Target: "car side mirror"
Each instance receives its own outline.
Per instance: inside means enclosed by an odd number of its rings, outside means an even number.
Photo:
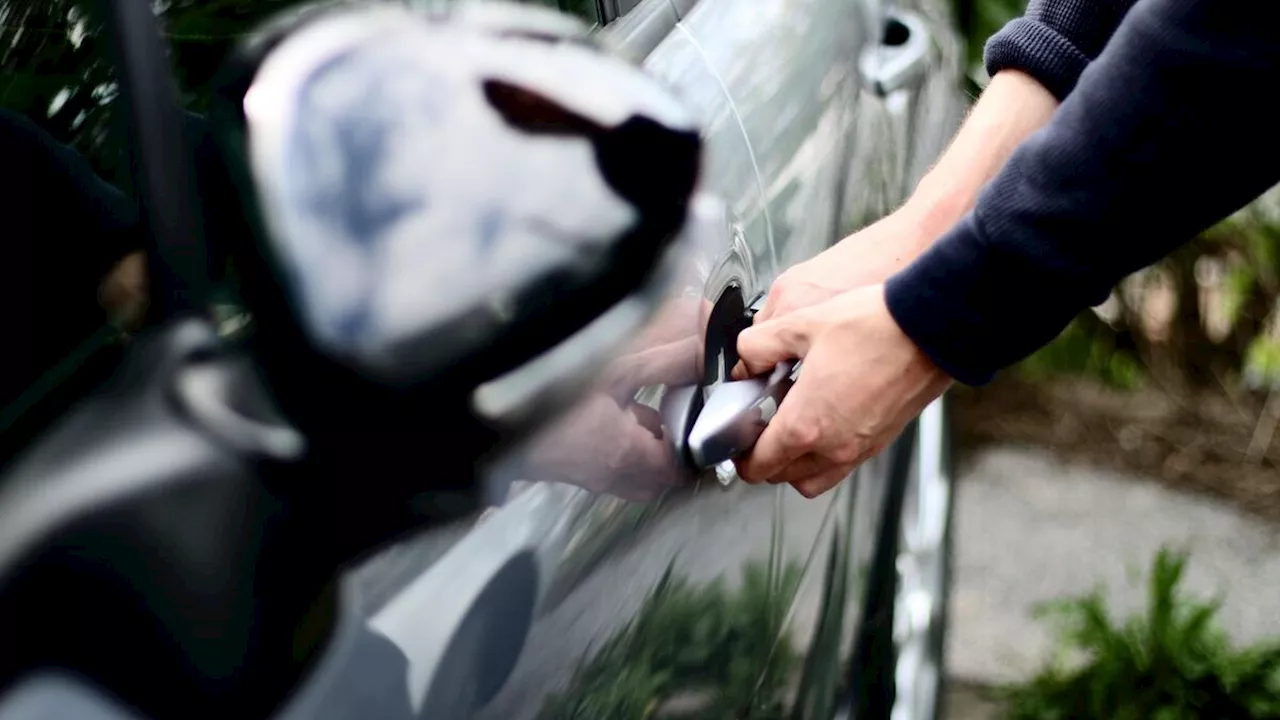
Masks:
[[[151,716],[259,717],[277,708],[326,648],[342,600],[335,577],[349,562],[403,532],[472,512],[478,499],[475,465],[531,429],[603,365],[616,337],[641,324],[664,292],[668,265],[677,263],[701,156],[698,129],[678,103],[638,69],[593,43],[578,23],[551,12],[504,5],[426,17],[388,4],[315,8],[275,21],[241,48],[216,86],[210,117],[242,206],[249,229],[230,251],[254,325],[248,358],[201,317],[174,318],[147,331],[124,354],[117,374],[23,448],[0,477],[0,691],[42,669],[64,670]]]
[[[215,114],[233,172],[240,172],[256,233],[233,252],[258,329],[255,343],[264,373],[286,415],[311,437],[429,430],[452,448],[515,439],[558,405],[602,363],[609,348],[644,321],[677,250],[698,176],[701,147],[697,124],[677,100],[638,67],[601,47],[573,18],[539,8],[505,5],[464,5],[444,14],[425,15],[399,6],[377,5],[314,10],[275,22],[244,46],[220,81]]]

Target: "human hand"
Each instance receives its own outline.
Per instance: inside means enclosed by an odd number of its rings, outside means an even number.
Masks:
[[[951,382],[900,329],[885,306],[883,286],[878,284],[853,289],[830,299],[779,316],[742,331],[737,342],[741,361],[732,373],[739,379],[764,373],[780,361],[801,357],[805,362],[796,382],[750,452],[736,461],[739,476],[748,482],[790,483],[804,496],[814,498],[834,486],[862,462],[884,449],[929,403],[943,393]]]
[[[147,257],[143,251],[135,251],[122,258],[107,274],[101,282],[98,293],[100,303],[113,323],[126,332],[131,332],[137,329],[145,316],[148,303]]]
[[[756,323],[822,302],[853,288],[883,283],[891,276],[908,265],[930,245],[945,230],[936,219],[908,206],[847,237],[821,253],[784,271],[772,284],[764,306],[754,319]]]
[[[600,385],[603,390],[620,402],[632,400],[639,389],[652,385],[685,385],[700,382],[704,364],[704,346],[703,337],[712,305],[703,297],[682,296],[668,301],[655,315],[653,319],[604,370]]]
[[[568,483],[596,493],[607,493],[627,500],[646,501],[654,499],[666,490],[679,484],[673,447],[664,435],[660,417],[653,408],[631,401],[621,404],[603,393],[594,393],[554,424],[551,431],[534,442],[528,456],[534,479]]]
[[[711,305],[701,297],[682,297],[669,301],[605,371],[592,392],[533,440],[526,456],[529,478],[565,483],[635,501],[649,501],[687,480],[674,454],[674,443],[667,435],[657,410],[634,400],[640,388],[661,385],[677,386],[698,382],[702,369],[702,334]]]

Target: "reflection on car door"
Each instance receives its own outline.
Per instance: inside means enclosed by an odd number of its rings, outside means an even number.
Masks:
[[[763,185],[780,270],[818,253],[848,228],[838,196],[847,168],[843,161],[853,151],[852,132],[858,116],[859,87],[856,60],[867,30],[855,3],[838,0],[759,0],[747,3],[736,0],[680,0],[686,8],[681,21],[724,84],[743,122]],[[859,177],[858,182],[875,181]]]
[[[859,161],[868,166],[889,149],[882,143],[859,143],[858,126],[865,106],[855,60],[873,34],[866,25],[872,18],[863,5],[843,0],[758,0],[748,3],[735,0],[676,0],[682,23],[723,83],[744,126],[762,184],[779,271],[814,256],[841,238],[853,216],[872,216],[880,210],[874,201],[884,192],[866,191],[853,195],[855,206],[844,204],[845,186],[854,183],[864,188],[880,181],[881,174],[850,164],[859,149],[871,156]],[[851,547],[864,552],[874,538],[874,522],[854,523],[854,491],[876,485],[872,464],[865,473],[864,481],[810,501],[785,488],[778,499],[783,525],[796,525],[816,505],[825,505],[832,521],[823,526],[808,526],[795,531],[797,546],[813,548],[814,556],[787,628],[790,639],[809,653],[810,665],[837,668],[850,651],[847,643],[859,594],[851,591]],[[804,702],[824,702],[834,693],[835,671]]]
[[[552,570],[552,583],[511,680],[480,715],[486,718],[639,718],[654,710],[682,705],[739,714],[754,706],[778,706],[799,659],[779,643],[780,631],[791,608],[801,568],[812,546],[812,529],[823,524],[827,508],[814,503],[784,523],[778,488],[749,486],[729,478],[727,484],[706,473],[648,502],[630,502],[601,494],[589,496],[573,521],[564,554],[545,569]],[[739,303],[763,289],[776,268],[759,180],[740,121],[723,87],[688,34],[675,27],[673,16],[666,20],[671,29],[647,55],[643,65],[674,88],[701,119],[707,146],[702,189],[718,198],[723,213],[709,236],[700,236],[694,271],[685,278],[687,295],[714,307],[736,292]],[[634,13],[670,13],[671,5],[651,0],[635,8]],[[629,39],[618,30],[610,37],[626,47]],[[647,32],[652,32],[653,17],[646,15]]]
[[[646,466],[631,452],[635,425],[617,411],[616,399],[599,396],[582,404],[532,442],[529,457],[488,514],[449,540],[446,548],[424,536],[394,548],[352,575],[363,591],[365,624],[405,655],[406,693],[414,711],[431,716],[501,718],[621,718],[645,716],[655,708],[681,706],[741,716],[791,702],[808,638],[797,644],[781,631],[798,612],[816,623],[812,609],[801,611],[795,599],[819,537],[833,536],[841,493],[808,504],[787,487],[749,486],[731,477],[686,474],[669,483],[671,468]],[[645,53],[644,67],[671,84],[702,121],[707,147],[702,190],[716,198],[701,205],[712,209],[683,275],[684,297],[675,297],[645,335],[661,339],[623,358],[657,363],[655,350],[686,348],[691,366],[703,341],[700,319],[762,291],[779,268],[760,177],[741,119],[695,38],[679,26],[670,0],[646,0],[604,31],[610,41]],[[660,377],[640,389],[632,413],[657,408],[670,381]],[[519,570],[531,557],[535,580]],[[515,634],[525,640],[521,646],[507,642]],[[815,579],[813,596],[823,591]]]

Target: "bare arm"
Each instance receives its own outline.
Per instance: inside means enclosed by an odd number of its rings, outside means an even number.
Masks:
[[[993,78],[948,148],[921,181],[903,209],[927,229],[920,239],[925,245],[917,251],[923,251],[936,237],[959,221],[974,205],[981,189],[1001,168],[1022,141],[1049,121],[1059,104],[1057,99],[1031,76],[1016,70],[1002,70]]]
[[[1022,140],[1047,123],[1058,106],[1058,100],[1032,77],[1017,70],[1003,70],[993,78],[952,143],[901,209],[852,235],[817,256],[785,271],[774,283],[765,306],[756,317],[757,322],[823,301],[853,287],[881,282],[902,269],[931,246],[934,241],[957,223],[973,206],[982,187],[995,176]]]

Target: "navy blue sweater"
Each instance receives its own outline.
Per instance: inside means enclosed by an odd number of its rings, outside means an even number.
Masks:
[[[889,311],[908,336],[943,370],[962,383],[983,384],[998,370],[1026,356],[1055,337],[1079,311],[1102,302],[1119,279],[1155,261],[1280,181],[1280,121],[1273,107],[1280,85],[1280,3],[1209,0],[1141,0],[1136,3],[1078,0],[1034,0],[1025,17],[1013,22],[987,44],[988,71],[1013,68],[1026,70],[1063,101],[1048,125],[1027,139],[981,193],[975,207],[960,224],[885,285]]]

